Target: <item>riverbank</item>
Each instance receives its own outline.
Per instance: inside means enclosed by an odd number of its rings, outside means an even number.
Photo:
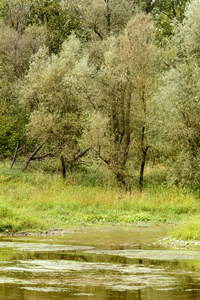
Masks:
[[[34,242],[41,239],[44,241],[57,242],[57,240],[63,241],[67,240],[70,245],[75,243],[79,245],[82,244],[90,246],[94,246],[94,244],[100,248],[104,245],[108,249],[117,250],[143,248],[148,249],[148,247],[157,249],[186,250],[200,250],[200,240],[184,240],[173,238],[172,234],[177,225],[178,224],[156,223],[143,223],[123,224],[89,224],[80,227],[72,226],[65,228],[57,228],[41,231],[21,231],[15,232],[7,230],[0,233],[0,238],[2,241],[11,240],[24,242],[25,241]]]
[[[133,191],[132,195],[121,193],[113,187],[87,186],[69,182],[68,179],[64,180],[57,174],[50,175],[39,172],[30,173],[12,172],[8,170],[4,170],[0,175],[0,232],[18,232],[31,231],[44,232],[56,228],[66,228],[72,226],[85,226],[89,224],[103,225],[104,224],[116,224],[159,223],[173,223],[177,224],[174,231],[171,234],[173,238],[188,240],[200,240],[199,219],[200,213],[198,192],[191,189],[176,186],[158,185],[148,185],[141,194],[138,190]]]

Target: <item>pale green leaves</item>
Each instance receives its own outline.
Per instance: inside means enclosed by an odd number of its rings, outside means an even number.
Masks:
[[[184,43],[186,48],[188,52],[188,54],[192,54],[195,53],[199,58],[200,48],[200,25],[199,27],[200,21],[200,8],[199,1],[197,0],[193,0],[188,6],[185,13],[186,17],[183,24],[183,29],[182,34],[184,39]]]
[[[29,135],[42,141],[45,139],[53,144],[55,148],[59,146],[61,152],[65,149],[73,148],[72,155],[76,148],[76,141],[81,133],[84,120],[84,114],[82,108],[83,95],[80,92],[81,88],[81,84],[90,71],[88,64],[88,55],[83,52],[80,41],[73,35],[63,44],[62,50],[59,55],[55,55],[49,56],[47,48],[41,48],[32,58],[32,62],[28,73],[24,80],[21,90],[21,101],[29,111],[30,115],[30,121],[28,127]]]

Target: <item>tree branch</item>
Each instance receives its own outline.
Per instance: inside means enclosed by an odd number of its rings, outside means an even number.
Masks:
[[[102,35],[98,32],[96,24],[94,26],[94,31],[101,39],[102,41],[103,39]]]
[[[38,157],[34,157],[30,160],[40,160],[48,156],[54,157],[52,156],[55,156],[51,153],[49,153],[42,156]]]
[[[90,150],[91,146],[90,146],[84,150],[80,152],[75,156],[74,161],[75,161],[82,157]]]
[[[42,148],[45,143],[44,141],[43,143],[39,145],[33,153],[32,153],[27,161],[25,166],[22,171],[25,171],[27,168],[31,160],[33,160],[34,157],[38,151]]]
[[[21,140],[25,137],[25,134],[21,137],[20,138],[17,142],[15,150],[11,164],[10,168],[11,170],[13,166],[15,161],[16,157],[18,151],[22,149],[20,148],[19,150],[19,144]]]
[[[149,14],[156,6],[159,2],[159,0],[155,0],[155,2],[150,6],[146,8],[146,13]]]

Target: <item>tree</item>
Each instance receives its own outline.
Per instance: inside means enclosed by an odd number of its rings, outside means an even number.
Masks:
[[[9,70],[11,76],[15,77],[15,80],[23,76],[29,65],[29,61],[32,54],[37,52],[40,46],[44,45],[46,39],[45,35],[45,31],[41,28],[36,26],[27,27],[23,33],[19,35],[19,33],[14,29],[7,26],[2,25],[0,28],[0,37],[1,41],[0,50],[0,58],[3,70]]]
[[[33,2],[34,1],[24,0],[7,0],[3,2],[5,3],[0,4],[1,12],[1,14],[4,24],[11,28],[13,28],[17,31],[19,35],[21,35],[24,29],[27,27],[31,9]]]
[[[35,25],[27,28],[22,31],[21,30],[17,31],[14,27],[11,28],[2,23],[0,26],[0,38],[1,42],[0,47],[0,72],[1,76],[0,81],[0,113],[1,133],[0,148],[1,156],[5,157],[9,157],[13,154],[16,142],[25,130],[26,116],[25,111],[20,107],[18,99],[19,96],[18,91],[18,86],[19,80],[23,77],[29,66],[29,61],[32,54],[37,52],[40,46],[45,43],[45,33],[43,29]]]
[[[200,172],[200,127],[199,123],[200,109],[200,102],[199,97],[200,89],[199,80],[200,68],[199,43],[200,29],[199,31],[200,13],[199,2],[195,0],[188,6],[185,19],[178,33],[178,38],[180,53],[179,58],[175,66],[170,68],[164,75],[159,92],[156,98],[161,113],[160,127],[163,131],[164,146],[168,149],[167,153],[171,172],[169,176],[171,181],[184,184],[192,183],[193,184],[199,184]]]
[[[43,31],[36,26],[28,27],[26,29],[26,17],[29,12],[29,6],[23,1],[5,1],[1,7],[2,21],[0,24],[0,38],[1,42],[0,47],[0,72],[1,76],[0,81],[0,118],[1,128],[0,148],[1,158],[9,157],[13,154],[17,141],[24,132],[25,131],[26,115],[24,111],[19,105],[18,96],[19,96],[17,87],[19,78],[22,78],[28,68],[31,55],[36,52],[45,41],[45,35]]]
[[[28,74],[25,77],[21,89],[21,102],[26,109],[30,117],[27,129],[27,135],[38,142],[37,148],[41,149],[40,145],[44,145],[45,154],[50,153],[61,160],[63,176],[65,176],[66,168],[70,170],[80,157],[87,153],[86,149],[81,150],[78,142],[81,136],[85,121],[85,113],[82,108],[82,96],[80,92],[80,87],[82,79],[88,76],[89,72],[88,62],[88,56],[82,50],[79,40],[73,35],[63,44],[63,48],[59,55],[49,55],[47,48],[41,48],[32,58]]]
[[[196,58],[199,62],[200,57],[199,53],[200,47],[200,31],[199,27],[200,15],[200,9],[198,1],[194,0],[187,6],[187,9],[185,13],[185,17],[182,28],[181,26],[180,29],[180,34],[181,40],[180,38],[180,43],[182,43],[182,48],[184,48],[186,56],[189,57],[191,56]]]
[[[164,141],[165,153],[168,157],[168,161],[170,165],[171,172],[169,174],[170,182],[180,182],[184,184],[191,183],[199,183],[200,173],[200,128],[199,124],[200,106],[199,98],[198,97],[200,88],[198,78],[200,69],[198,64],[190,59],[190,61],[184,62],[171,70],[164,76],[162,86],[158,95],[157,98],[159,105],[160,113],[162,110],[162,122],[160,119],[160,130],[162,127],[162,132]]]
[[[85,0],[83,1],[74,1],[79,9],[80,10],[81,24],[87,34],[87,38],[94,40],[95,39],[100,39],[102,40],[109,36],[118,34],[122,32],[130,19],[140,12],[144,12],[152,15],[157,29],[156,36],[160,43],[164,43],[165,38],[173,35],[174,28],[183,21],[185,12],[185,7],[191,0],[182,0],[184,1],[174,0],[126,0],[122,1],[118,0],[99,0],[95,1],[91,0]]]
[[[118,0],[99,0],[95,1],[91,0],[85,0],[81,1],[78,1],[77,4],[80,7],[81,25],[84,30],[87,40],[103,40],[109,36],[119,34],[126,26],[128,22],[138,11],[138,1],[126,0],[122,1]]]
[[[145,164],[147,151],[149,147],[148,134],[148,119],[150,115],[150,101],[152,92],[155,82],[156,69],[158,61],[158,51],[152,40],[153,27],[149,17],[144,14],[139,14],[129,22],[123,34],[117,37],[111,37],[105,42],[104,60],[96,78],[98,87],[100,91],[93,96],[93,101],[96,113],[92,115],[92,119],[89,132],[87,133],[95,148],[96,153],[107,165],[115,175],[120,188],[124,186],[127,191],[130,185],[129,180],[129,175],[127,169],[127,164],[131,155],[134,160],[140,161],[140,186],[142,189],[144,168]]]
[[[13,28],[18,34],[18,36],[21,36],[24,30],[29,26],[36,25],[40,27],[44,27],[44,31],[46,32],[46,44],[48,47],[50,52],[57,53],[61,50],[62,44],[70,34],[74,31],[77,35],[81,36],[82,29],[80,25],[79,10],[78,6],[68,0],[67,5],[63,5],[63,1],[59,0],[54,1],[48,0],[7,0],[1,3],[2,0],[0,0],[0,17],[2,17],[3,23],[10,28]]]
[[[81,37],[82,27],[81,29],[80,23],[79,8],[73,2],[69,1],[66,4],[59,0],[55,1],[47,0],[35,0],[31,12],[31,18],[30,20],[31,24],[39,24],[46,27],[47,31],[47,45],[50,52],[57,53],[62,49],[62,44],[72,32],[75,32],[77,36]]]
[[[19,106],[17,96],[18,96],[12,83],[10,83],[2,71],[2,75],[0,81],[0,159],[4,159],[12,156],[16,145],[16,143],[19,138],[23,133],[26,121],[26,115],[24,110]]]

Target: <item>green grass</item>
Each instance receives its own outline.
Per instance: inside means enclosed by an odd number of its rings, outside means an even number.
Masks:
[[[184,240],[200,240],[200,215],[196,215],[189,217],[185,222],[183,221],[178,224],[170,234],[171,237],[174,238]]]
[[[169,186],[158,183],[152,183],[152,179],[145,187],[142,194],[137,190],[133,191],[131,196],[127,194],[119,193],[117,189],[113,187],[98,186],[86,184],[71,183],[69,179],[64,180],[56,173],[52,175],[38,171],[23,173],[16,170],[11,171],[2,165],[0,167],[0,231],[45,230],[60,227],[65,228],[69,226],[90,224],[119,223],[152,222],[187,222],[194,214],[197,218],[200,214],[199,207],[199,192],[191,189],[175,186]],[[177,230],[177,236],[182,235]]]

